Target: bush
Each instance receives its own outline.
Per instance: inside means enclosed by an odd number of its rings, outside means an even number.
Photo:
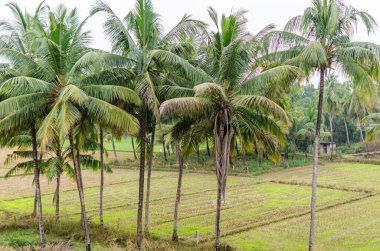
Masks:
[[[367,150],[366,144],[364,143],[356,143],[348,146],[346,145],[337,147],[337,152],[341,154],[354,154],[364,152]]]

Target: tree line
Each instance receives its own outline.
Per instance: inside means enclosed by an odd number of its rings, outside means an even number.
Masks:
[[[86,250],[91,250],[91,246],[81,170],[85,167],[100,169],[99,220],[103,225],[103,206],[104,172],[110,169],[104,162],[104,136],[109,133],[115,137],[129,135],[136,138],[139,150],[139,187],[137,219],[137,251],[142,249],[143,232],[149,233],[149,205],[154,146],[157,128],[166,127],[166,136],[175,142],[179,171],[176,200],[174,210],[172,240],[178,241],[178,220],[184,160],[205,141],[214,156],[217,185],[215,232],[215,250],[221,249],[220,228],[222,202],[225,196],[229,165],[236,145],[240,144],[243,156],[246,152],[256,151],[275,162],[280,161],[282,148],[288,145],[295,149],[295,137],[304,137],[308,145],[314,142],[309,251],[314,248],[318,155],[323,109],[327,112],[330,123],[330,137],[333,142],[333,121],[342,105],[338,99],[347,101],[343,104],[349,108],[340,111],[345,121],[353,116],[362,124],[363,106],[374,107],[377,96],[375,89],[379,76],[380,47],[372,43],[351,41],[360,20],[371,34],[376,27],[376,22],[370,15],[338,0],[313,0],[303,14],[290,19],[283,30],[277,30],[272,23],[253,35],[248,29],[244,11],[220,15],[212,7],[208,8],[211,24],[196,20],[186,13],[176,26],[165,32],[160,19],[150,0],[137,0],[134,9],[120,19],[104,1],[95,2],[88,17],[81,19],[75,9],[70,10],[61,4],[54,10],[42,2],[33,12],[23,11],[16,3],[8,3],[7,7],[14,15],[13,21],[5,20],[0,23],[3,34],[0,38],[0,129],[2,146],[26,146],[31,151],[16,151],[11,157],[27,157],[33,160],[16,165],[12,172],[22,169],[33,170],[41,249],[46,250],[39,176],[45,172],[50,179],[56,179],[56,217],[59,218],[59,187],[61,174],[66,173],[74,179],[77,185]],[[319,94],[315,96],[317,107],[303,108],[301,116],[297,105],[299,98],[295,86],[310,79],[315,73],[319,78]],[[84,27],[89,18],[103,18],[103,31],[113,47],[109,52],[90,47],[92,36]],[[340,92],[334,72],[343,75],[350,81],[345,91]],[[98,149],[100,153],[99,161],[84,153],[90,149]]]

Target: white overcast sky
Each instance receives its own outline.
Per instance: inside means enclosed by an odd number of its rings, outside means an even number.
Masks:
[[[292,17],[303,12],[304,9],[310,5],[310,0],[152,0],[156,11],[161,17],[165,30],[169,29],[179,22],[179,21],[185,13],[191,14],[193,18],[211,23],[207,11],[207,6],[212,6],[217,10],[219,14],[224,13],[229,14],[231,10],[236,11],[242,9],[247,10],[248,26],[249,30],[253,33],[259,30],[270,23],[274,23],[278,29],[282,29],[287,21]],[[91,19],[87,25],[86,30],[91,30],[94,38],[92,47],[106,50],[110,48],[109,44],[103,33],[102,24],[104,20],[102,15],[98,14]],[[82,19],[87,16],[94,2],[93,0],[46,0],[45,2],[50,5],[54,9],[59,3],[63,3],[70,8],[78,7],[77,8]],[[360,10],[370,13],[380,25],[380,1],[376,0],[346,0],[345,3],[351,5]],[[124,17],[126,13],[134,8],[135,0],[105,0],[120,17]],[[359,26],[355,40],[362,40],[380,43],[380,28],[376,33],[369,36],[363,27]],[[21,8],[33,12],[40,0],[12,0],[19,4]],[[11,18],[12,16],[5,5],[10,0],[0,0],[0,18]]]

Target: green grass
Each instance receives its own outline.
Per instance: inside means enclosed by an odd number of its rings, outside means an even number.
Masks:
[[[379,180],[380,180],[380,165],[347,163],[333,163],[319,166],[319,171],[318,184],[321,186],[333,188],[348,189],[367,192],[380,192]],[[263,175],[263,179],[279,182],[298,184],[306,185],[310,185],[312,172],[312,168],[310,167],[301,167],[284,170],[283,172],[275,172]]]
[[[317,213],[317,220],[315,246],[315,250],[349,250],[374,251],[380,249],[380,230],[378,227],[380,223],[380,196],[375,196],[355,202],[326,210]],[[308,227],[309,215],[290,219],[258,228],[241,234],[228,237],[226,241],[232,246],[248,250],[307,250],[308,238]]]
[[[308,216],[311,190],[310,190],[311,166],[287,168],[269,165],[262,176],[252,171],[248,176],[229,176],[225,205],[223,203],[221,230],[224,243],[238,249],[255,250],[304,250],[307,243]],[[379,210],[377,192],[379,192],[380,166],[346,163],[323,164],[319,169],[318,212],[318,250],[325,250],[335,238],[346,242],[341,244],[335,243],[336,250],[342,244],[345,250],[355,250],[356,231],[361,235],[367,222],[368,238],[361,237],[360,243],[368,242],[362,250],[375,250],[380,248],[380,244],[372,240],[379,232],[372,222],[375,215],[371,210]],[[197,250],[193,240],[197,229],[201,232],[201,239],[206,244],[200,249],[207,250],[211,247],[214,234],[216,183],[215,175],[211,174],[193,172],[200,170],[199,166],[194,167],[197,159],[189,159],[187,164],[183,180],[182,195],[179,214],[179,234],[182,241],[181,248],[167,241],[171,236],[173,211],[178,173],[169,168],[176,167],[170,165],[162,167],[169,170],[163,171],[154,170],[152,174],[150,228],[151,238],[146,245],[162,246],[168,248],[163,250]],[[98,223],[99,173],[83,170],[85,189],[86,208],[91,225],[91,230],[97,250],[111,247],[133,250],[136,225],[138,182],[138,173],[133,166],[129,169],[114,169],[114,173],[105,175],[104,206],[104,219],[110,235],[106,238],[101,237]],[[80,225],[80,208],[75,182],[64,176],[61,187],[61,210],[62,220],[59,224],[47,218],[54,216],[55,207],[52,203],[55,183],[48,183],[45,178],[41,178],[41,184],[44,214],[47,219],[47,231],[49,240],[54,242],[72,240],[79,251],[82,247],[82,233]],[[0,179],[0,214],[7,218],[1,221],[0,225],[23,221],[25,215],[30,214],[33,207],[34,191],[31,185],[32,175],[5,179]],[[12,228],[0,229],[0,247],[4,246],[11,247],[35,244],[38,239],[37,227],[34,223],[24,228]],[[348,209],[351,205],[355,207],[353,211],[360,214],[359,219]],[[356,226],[348,220],[358,223],[358,230],[346,231]],[[164,162],[156,158],[156,167]],[[336,227],[334,220],[340,217],[345,218],[337,222]],[[116,240],[124,240],[115,242],[113,236],[117,236]],[[366,211],[371,211],[367,218]],[[375,223],[380,223],[376,218]]]

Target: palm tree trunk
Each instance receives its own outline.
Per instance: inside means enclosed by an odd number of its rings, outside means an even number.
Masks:
[[[39,178],[40,174],[38,166],[38,157],[37,146],[36,131],[34,123],[31,126],[32,146],[33,155],[34,179],[36,191],[36,195],[38,211],[39,226],[40,242],[41,250],[46,250],[46,246],[43,221],[42,209],[42,205],[41,194]]]
[[[115,160],[117,160],[117,154],[116,150],[114,137],[112,136],[111,140],[114,154]]]
[[[56,206],[56,213],[55,211],[56,216],[56,220],[59,220],[60,212],[60,185],[61,175],[63,172],[62,166],[59,170],[57,170],[56,188],[55,200]],[[59,139],[58,142],[58,148],[56,151],[56,156],[61,159],[62,159],[62,148],[61,150]]]
[[[364,137],[361,125],[361,121],[357,112],[356,111],[356,115],[358,122],[358,126],[360,133],[360,138],[361,142],[364,142]]]
[[[100,129],[100,136],[99,134],[100,142],[100,197],[99,210],[99,214],[100,224],[103,225],[104,225],[103,214],[103,199],[104,181],[104,144],[103,139],[104,141],[103,131],[104,130]]]
[[[136,159],[137,161],[137,156],[134,143],[134,137],[133,136],[131,137],[133,152],[135,161]]]
[[[155,136],[156,125],[154,121],[153,120],[153,125],[150,142],[149,149],[148,165],[147,180],[147,187],[145,203],[145,233],[148,234],[149,232],[149,209],[150,197],[151,177],[152,166],[154,150]]]
[[[294,126],[292,133],[292,160],[294,159],[296,150],[296,137],[295,133],[296,129]]]
[[[217,195],[217,199],[216,214],[215,233],[216,236],[215,241],[215,250],[218,251],[220,250],[220,229],[221,211],[222,192],[222,188],[221,183],[220,185],[218,181]]]
[[[333,118],[332,113],[329,113],[330,128],[331,138],[331,154],[330,158],[332,161],[333,157],[334,145],[333,141],[334,143],[333,132]]]
[[[209,157],[211,156],[210,151],[208,140],[208,138],[206,138],[206,145],[207,153]]]
[[[139,198],[138,205],[137,226],[137,250],[140,251],[142,250],[142,217],[143,211],[144,189],[144,182],[145,160],[145,156],[146,134],[146,113],[147,112],[143,111],[140,117],[140,138],[141,142],[140,153],[140,162],[139,183]]]
[[[349,130],[348,132],[347,122],[345,117],[343,117],[344,125],[345,125],[346,137],[346,144],[349,145],[350,145]]]
[[[229,118],[227,110],[222,110],[219,115],[219,128],[217,127],[214,128],[215,140],[215,159],[217,180],[218,184],[217,191],[216,221],[215,224],[215,250],[220,251],[220,231],[221,209],[221,205],[222,195],[225,194],[226,188],[226,184],[227,174],[229,162],[231,141],[233,133],[233,130],[230,125]],[[217,125],[217,123],[214,124]]]
[[[182,181],[183,171],[183,156],[179,144],[180,140],[178,140],[176,147],[177,153],[179,157],[178,160],[179,169],[179,173],[177,187],[177,191],[175,205],[174,212],[173,227],[173,231],[172,240],[174,241],[178,241],[178,211],[180,202],[181,194]]]
[[[78,158],[79,152],[74,141],[72,129],[71,129],[69,133],[69,137],[70,145],[73,161],[73,162],[76,178],[77,187],[81,206],[81,215],[82,223],[84,230],[85,243],[86,247],[86,251],[91,251],[91,247],[89,233],[87,220],[86,213],[84,195],[83,188],[83,184],[81,172],[81,169],[79,165],[79,160]]]
[[[56,210],[55,214],[56,216],[56,220],[60,219],[59,218],[60,210],[60,180],[61,176],[60,172],[57,173],[56,186],[56,198],[55,196]]]
[[[37,190],[35,187],[34,205],[33,210],[31,217],[32,216],[34,219],[37,215]]]
[[[316,216],[317,182],[318,159],[319,155],[319,150],[320,130],[322,118],[323,100],[324,86],[325,74],[325,70],[323,67],[320,71],[319,97],[318,102],[318,106],[317,119],[315,135],[314,147],[313,160],[312,186],[311,205],[311,217],[309,237],[309,251],[312,251],[314,247],[315,231]]]
[[[167,162],[168,161],[166,152],[165,145],[164,135],[163,134],[162,140],[162,144],[164,156],[165,161]]]
[[[170,148],[169,144],[165,147],[167,148],[167,152],[169,156],[171,155],[170,152]]]
[[[200,154],[199,145],[197,142],[196,144],[195,148],[196,147],[197,161],[200,162]]]

